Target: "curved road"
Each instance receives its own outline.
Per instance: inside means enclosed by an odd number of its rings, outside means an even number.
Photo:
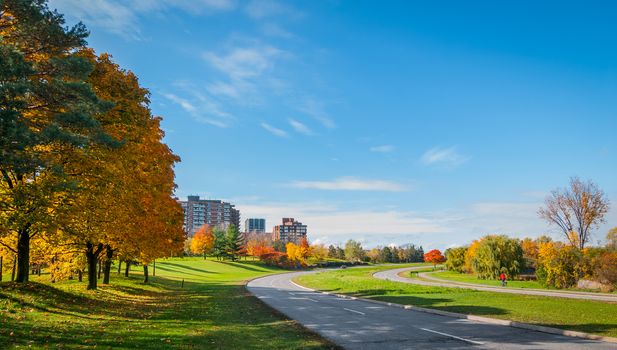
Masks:
[[[343,298],[314,291],[294,284],[291,280],[300,275],[313,272],[296,272],[268,276],[256,279],[248,283],[247,288],[254,295],[270,306],[346,349],[376,349],[380,350],[397,349],[463,349],[470,348],[506,350],[513,349],[617,349],[616,344],[562,336],[438,315],[379,304],[355,298]]]
[[[420,277],[432,281],[421,280],[403,277],[398,274],[416,269],[417,268],[401,268],[377,272],[373,276],[379,279],[421,285],[471,289],[476,290],[503,293],[544,296],[577,299],[600,301],[617,302],[617,295],[601,293],[579,292],[565,292],[534,289],[484,286],[470,283],[454,282],[440,279],[424,274],[420,273]]]

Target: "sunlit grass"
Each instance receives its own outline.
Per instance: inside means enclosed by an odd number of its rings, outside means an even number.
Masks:
[[[163,349],[318,349],[330,347],[323,340],[272,311],[255,298],[246,293],[242,284],[244,280],[280,271],[254,262],[226,262],[204,261],[201,257],[158,261],[156,265],[156,277],[151,277],[151,284],[142,284],[141,268],[135,268],[129,279],[112,272],[112,285],[99,287],[98,291],[87,291],[84,284],[73,281],[51,284],[46,276],[39,277],[39,281],[22,286],[10,283],[0,283],[0,348],[30,347],[34,348]],[[180,287],[184,278],[184,288]]]

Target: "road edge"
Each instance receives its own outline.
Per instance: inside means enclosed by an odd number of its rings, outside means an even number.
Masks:
[[[291,283],[297,286],[313,292],[329,295],[333,295],[340,298],[356,300],[359,299],[376,304],[433,314],[449,317],[465,319],[491,324],[506,326],[514,328],[529,330],[545,333],[565,336],[584,339],[600,341],[610,343],[617,343],[617,338],[598,335],[589,333],[536,325],[515,321],[492,318],[474,315],[451,312],[415,306],[382,301],[367,298],[363,298],[317,290],[303,286],[290,279]]]

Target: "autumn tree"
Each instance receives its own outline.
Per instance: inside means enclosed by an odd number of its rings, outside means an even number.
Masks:
[[[600,223],[604,222],[604,217],[609,208],[609,202],[603,191],[598,188],[596,184],[589,180],[585,182],[576,177],[572,177],[568,188],[554,190],[545,200],[545,207],[539,209],[538,214],[550,224],[557,225],[562,231],[564,235],[571,244],[579,249],[583,249],[590,239],[590,230],[597,227]]]
[[[437,249],[434,249],[424,254],[424,260],[425,262],[429,262],[433,264],[433,269],[435,269],[437,264],[438,264],[442,263],[446,261],[446,258],[442,255],[441,251]]]
[[[305,263],[303,256],[302,257],[301,247],[292,242],[288,242],[286,245],[287,258],[289,262],[290,262],[301,265]]]
[[[559,288],[570,288],[576,284],[582,273],[582,268],[581,264],[583,259],[581,250],[574,246],[570,245],[565,245],[559,242],[547,242],[539,244],[538,265],[536,273],[539,282],[544,285]]]
[[[206,254],[211,252],[214,246],[214,238],[213,231],[211,225],[205,224],[198,229],[192,239],[190,249],[195,254],[203,254],[205,260],[206,258]]]
[[[447,269],[451,271],[455,271],[461,273],[465,272],[465,254],[467,251],[467,247],[457,247],[455,248],[450,248],[445,251],[446,264],[445,265]]]
[[[519,274],[524,266],[523,252],[519,240],[508,237],[504,235],[488,235],[480,240],[475,250],[474,256],[472,260],[472,265],[474,273],[481,279],[496,279],[502,273],[511,276],[515,276]]]
[[[318,261],[322,261],[326,259],[328,255],[328,248],[326,248],[324,244],[312,244],[310,248],[311,255],[314,260]]]
[[[606,236],[606,244],[607,248],[614,250],[617,250],[617,227],[613,227],[613,228],[609,230]]]
[[[300,253],[302,257],[302,258],[305,262],[311,255],[311,247],[306,237],[307,236],[303,236],[300,241],[299,247],[300,249]]]
[[[247,254],[251,256],[258,257],[266,253],[270,253],[274,251],[274,249],[271,245],[271,240],[263,234],[257,233],[253,233],[248,236],[245,244],[246,248]]]
[[[97,97],[86,80],[92,69],[91,63],[79,56],[79,51],[83,49],[88,32],[81,23],[71,28],[66,28],[63,16],[49,9],[43,0],[32,1],[6,0],[0,3],[0,87],[0,146],[2,153],[0,160],[0,225],[7,230],[0,234],[16,236],[16,246],[9,248],[17,254],[16,282],[25,282],[29,279],[30,242],[33,237],[42,232],[54,230],[57,208],[63,206],[72,191],[74,183],[67,178],[63,162],[58,157],[66,150],[83,149],[92,143],[112,143],[93,116],[106,110],[111,106]]]
[[[352,261],[362,261],[365,255],[361,243],[350,239],[346,242],[344,250],[344,255],[347,260]]]

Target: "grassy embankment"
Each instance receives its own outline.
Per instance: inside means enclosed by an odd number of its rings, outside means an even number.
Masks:
[[[156,261],[156,275],[147,286],[142,283],[141,268],[134,267],[134,272],[128,279],[112,273],[112,284],[100,286],[98,291],[85,291],[85,284],[72,281],[50,284],[46,275],[36,278],[39,282],[22,286],[6,282],[0,283],[0,348],[28,347],[35,348],[160,349],[322,349],[331,347],[328,343],[272,311],[257,299],[247,294],[242,286],[243,280],[280,271],[254,262],[232,263],[228,262],[204,261],[201,257]],[[182,278],[185,282],[181,289]]]
[[[496,287],[501,286],[501,281],[497,280],[483,280],[478,278],[474,275],[470,274],[460,273],[453,271],[439,271],[430,274],[429,276],[441,279],[455,282],[459,282],[483,285],[494,286]],[[529,281],[507,280],[507,287],[520,288],[543,289],[550,289],[543,286],[537,281]],[[415,277],[415,274],[411,274],[412,277]],[[429,270],[424,272],[430,272]]]
[[[498,280],[486,280],[478,279],[475,275],[455,272],[453,271],[439,271],[431,274],[430,276],[441,279],[450,281],[492,286],[501,286],[501,282]],[[512,288],[538,289],[543,290],[547,290],[559,292],[600,292],[597,290],[588,290],[576,288],[558,289],[544,286],[537,281],[529,281],[507,280],[507,287]],[[411,272],[407,277],[415,278],[416,274]],[[612,292],[616,294],[617,292]]]
[[[455,288],[431,287],[375,279],[372,274],[378,271],[393,268],[389,267],[375,267],[324,272],[298,277],[296,282],[311,288],[408,305],[412,305],[454,312],[506,319],[609,336],[617,336],[617,304],[611,303],[568,299],[486,292]]]

